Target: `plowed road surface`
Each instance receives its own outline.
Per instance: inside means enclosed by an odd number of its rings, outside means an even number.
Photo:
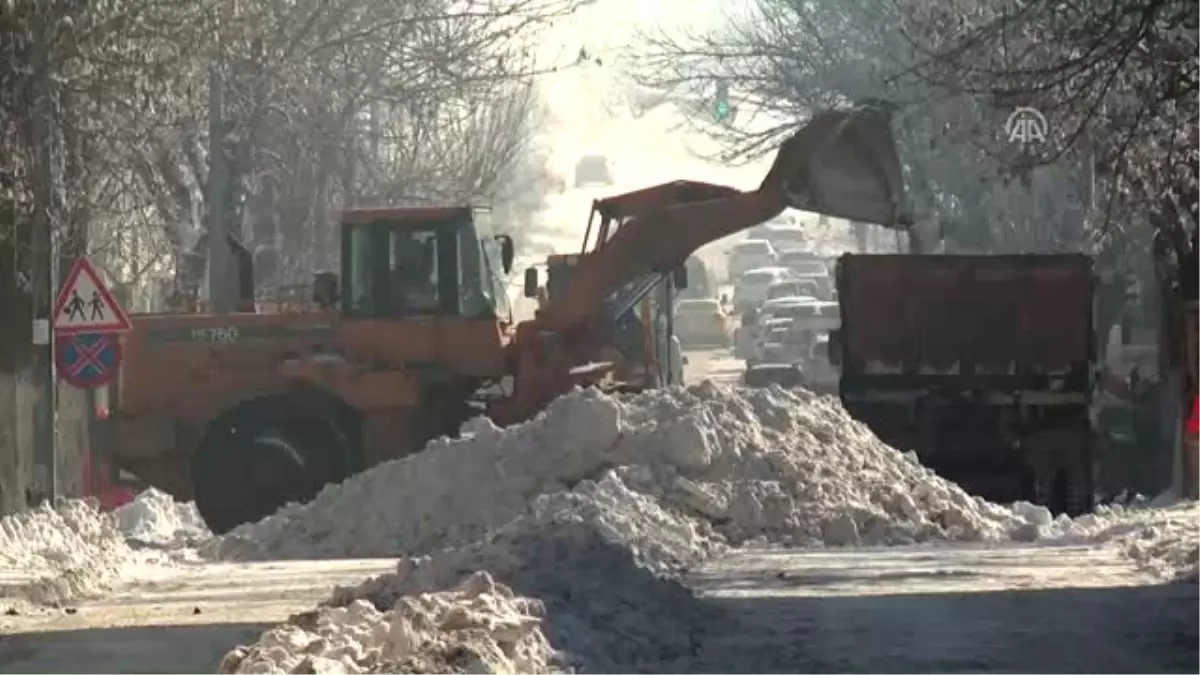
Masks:
[[[724,618],[703,635],[691,669],[695,672],[1197,672],[1197,597],[1195,585],[1150,585],[1110,550],[1024,546],[960,547],[809,552],[758,550],[740,552],[693,571],[688,581],[700,603],[716,607]],[[387,560],[187,565],[153,577],[107,599],[79,604],[72,615],[53,609],[0,618],[0,673],[212,673],[226,651],[293,613],[311,608],[334,584],[357,581],[391,567]]]

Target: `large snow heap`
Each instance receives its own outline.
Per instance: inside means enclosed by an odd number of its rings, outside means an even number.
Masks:
[[[468,424],[463,439],[434,441],[424,452],[380,466],[324,491],[308,505],[293,505],[260,522],[243,526],[206,546],[207,555],[243,559],[402,556],[396,573],[337,590],[325,608],[265,634],[259,644],[229,653],[222,672],[384,672],[411,664],[450,671],[625,670],[641,663],[683,663],[702,633],[720,624],[671,575],[729,546],[753,541],[810,547],[947,541],[994,541],[1061,535],[1071,522],[1025,503],[1008,509],[971,496],[877,439],[831,398],[774,389],[742,391],[707,384],[615,398],[588,389],[560,398],[535,420],[503,430],[480,418]]]

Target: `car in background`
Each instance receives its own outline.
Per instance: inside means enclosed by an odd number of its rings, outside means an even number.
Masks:
[[[737,277],[734,286],[733,301],[736,311],[743,312],[761,305],[767,300],[767,290],[772,284],[789,278],[792,274],[788,269],[780,267],[761,267],[746,271]]]
[[[803,362],[804,386],[815,392],[829,394],[838,393],[840,380],[840,369],[834,364],[830,354],[830,339],[828,333],[817,336],[810,348],[807,357]]]
[[[756,362],[767,363],[798,363],[801,355],[794,349],[794,345],[789,338],[791,323],[790,319],[772,319],[765,323],[762,338],[762,344],[758,347]]]
[[[822,301],[818,298],[811,296],[790,296],[770,299],[761,304],[760,315],[760,320],[765,321],[778,318],[794,319],[799,318],[806,318],[820,315],[819,305]]]
[[[773,246],[768,241],[760,239],[748,239],[737,243],[729,250],[728,269],[730,280],[735,281],[746,272],[753,269],[777,265],[778,256]]]
[[[769,225],[764,228],[762,235],[781,255],[787,252],[801,251],[809,247],[809,238],[805,228],[799,226],[783,225]]]
[[[837,303],[810,298],[783,298],[766,302],[762,307],[761,320],[768,321],[775,319],[790,319],[793,323],[793,331],[809,331],[813,333],[827,333],[840,328],[840,308]]]
[[[574,181],[575,187],[582,187],[590,185],[612,185],[614,181],[611,167],[607,157],[600,155],[588,155],[580,158],[576,164]]]
[[[733,331],[730,319],[717,299],[710,298],[698,299],[679,300],[675,306],[674,321],[674,332],[684,347],[716,347],[729,348],[733,342]]]
[[[766,289],[766,302],[789,298],[806,298],[815,301],[821,296],[821,286],[814,279],[785,279],[774,283]]]
[[[712,273],[703,259],[696,255],[692,255],[686,260],[685,265],[687,273],[687,288],[676,289],[676,299],[707,299],[715,297],[718,292],[718,286]]]
[[[797,278],[810,279],[819,286],[820,292],[819,297],[826,300],[831,299],[834,285],[828,268],[824,260],[812,253],[796,251],[790,251],[779,256],[779,264],[792,270]]]
[[[762,363],[747,367],[743,374],[742,381],[743,386],[751,388],[765,388],[773,385],[785,388],[795,388],[803,385],[803,375],[801,367],[795,364]]]

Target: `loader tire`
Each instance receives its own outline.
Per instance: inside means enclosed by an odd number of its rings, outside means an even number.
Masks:
[[[242,524],[261,520],[291,502],[303,503],[311,500],[326,484],[344,481],[350,470],[346,441],[331,418],[317,414],[303,417],[287,414],[288,407],[266,407],[237,412],[213,425],[193,460],[193,479],[198,511],[215,534],[223,534]]]

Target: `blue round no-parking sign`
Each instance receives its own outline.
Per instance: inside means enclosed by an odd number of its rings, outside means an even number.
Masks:
[[[89,389],[100,387],[112,381],[121,362],[122,354],[119,338],[116,334],[102,333],[82,333],[74,335],[62,335],[57,337],[55,342],[56,366],[59,377],[76,388]]]

